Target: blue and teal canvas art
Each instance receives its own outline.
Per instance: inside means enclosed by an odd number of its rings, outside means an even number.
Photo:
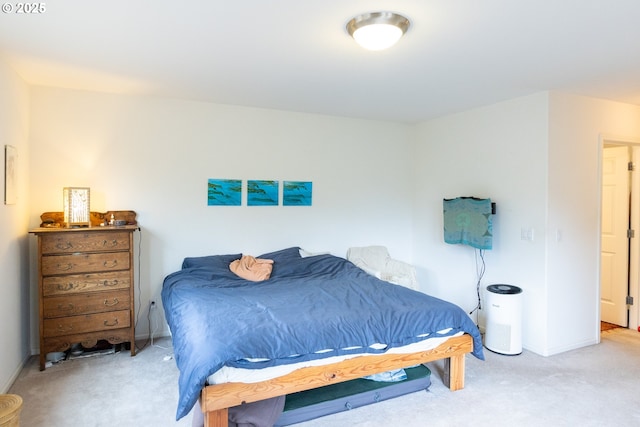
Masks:
[[[241,206],[242,182],[243,181],[234,179],[208,179],[208,192],[207,194],[209,206]]]
[[[248,180],[247,185],[247,205],[252,206],[277,206],[279,202],[279,182],[272,180]]]
[[[283,186],[283,206],[312,206],[312,182],[306,181],[284,181]]]

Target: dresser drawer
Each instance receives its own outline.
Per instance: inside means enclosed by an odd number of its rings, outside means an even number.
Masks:
[[[62,317],[74,315],[88,314],[129,309],[130,307],[130,295],[128,291],[119,291],[115,292],[110,292],[79,294],[66,296],[43,298],[43,316],[46,318]]]
[[[55,254],[83,252],[127,251],[130,247],[130,233],[126,232],[103,232],[70,232],[45,234],[41,236],[41,248],[42,254]]]
[[[111,253],[57,255],[43,256],[41,262],[42,276],[66,274],[71,274],[125,270],[129,270],[130,266],[130,256],[129,252],[115,252]]]
[[[69,295],[79,293],[127,289],[132,285],[129,271],[117,271],[115,272],[81,274],[62,276],[50,276],[42,278],[42,288],[43,296]]]
[[[107,331],[111,329],[127,328],[131,325],[130,318],[130,310],[121,310],[118,311],[94,314],[65,317],[43,320],[43,333],[44,337],[51,337],[90,332],[97,331]]]

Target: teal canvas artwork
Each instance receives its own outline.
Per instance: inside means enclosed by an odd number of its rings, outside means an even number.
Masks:
[[[279,202],[279,181],[269,180],[247,180],[247,205],[252,206],[277,206]]]
[[[283,206],[312,206],[312,182],[308,181],[284,181],[283,186]]]
[[[208,189],[207,193],[208,203],[209,206],[241,206],[242,185],[242,181],[235,179],[208,179]]]
[[[462,244],[471,246],[477,249],[492,249],[492,203],[490,198],[483,199],[472,197],[459,197],[454,199],[443,199],[444,229],[444,242],[450,244]]]

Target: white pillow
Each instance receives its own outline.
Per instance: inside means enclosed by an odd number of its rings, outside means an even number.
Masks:
[[[314,253],[303,250],[305,249],[300,248],[299,251],[301,257],[303,258],[321,255],[326,255],[331,253],[329,252],[320,252]]]

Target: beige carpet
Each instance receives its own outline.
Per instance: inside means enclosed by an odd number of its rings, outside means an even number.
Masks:
[[[505,356],[485,351],[487,360],[483,362],[467,356],[466,389],[451,393],[441,382],[442,363],[428,364],[433,373],[430,389],[376,404],[302,423],[298,427],[457,426],[613,426],[620,427],[640,425],[640,333],[629,329],[617,328],[603,333],[601,344],[545,358],[526,351],[517,356]],[[40,372],[35,357],[31,359],[9,392],[21,395],[24,400],[21,426],[26,427],[46,427],[81,426],[85,427],[138,426],[191,426],[191,417],[175,422],[178,374],[168,339],[164,338],[147,347],[133,358],[127,352],[66,361]]]

